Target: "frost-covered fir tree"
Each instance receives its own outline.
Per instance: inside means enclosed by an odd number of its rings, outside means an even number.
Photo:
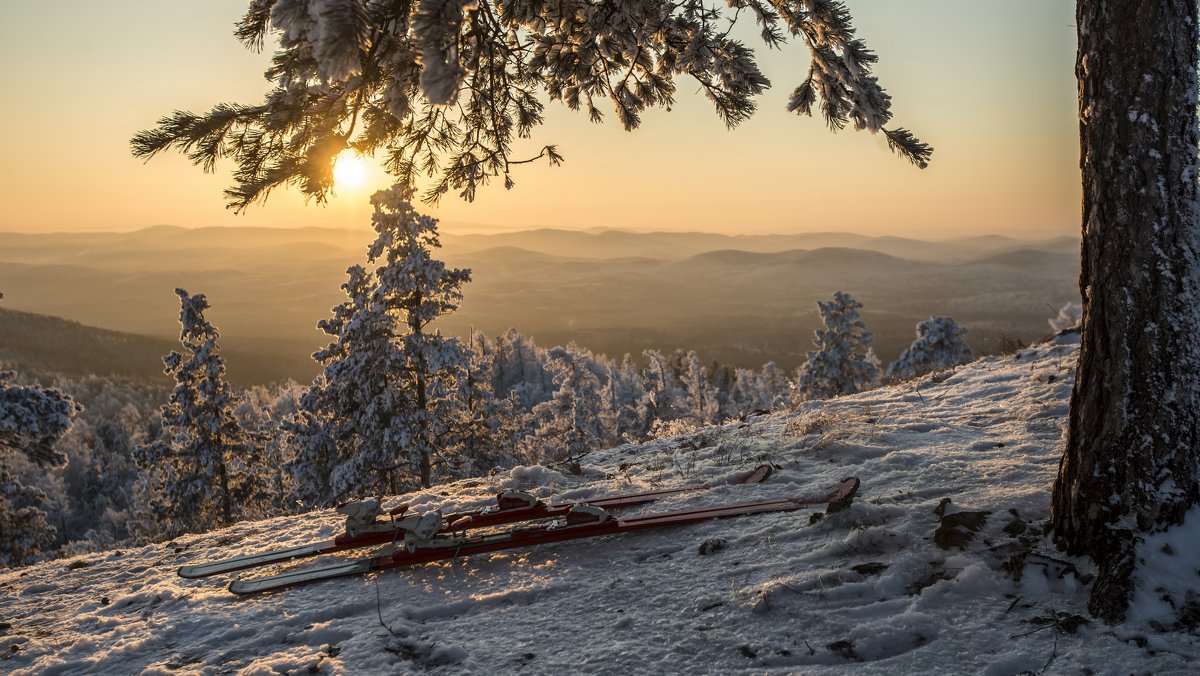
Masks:
[[[432,257],[432,250],[440,247],[436,220],[416,212],[410,203],[410,191],[396,187],[374,193],[372,224],[377,234],[366,255],[374,270],[355,265],[348,269],[347,298],[320,326],[334,341],[313,356],[325,369],[301,401],[301,411],[293,427],[298,439],[297,459],[292,465],[300,495],[318,505],[348,496],[385,492],[394,494],[407,487],[432,485],[434,467],[454,416],[458,380],[466,364],[466,354],[457,340],[429,330],[431,322],[457,308],[470,271],[450,268]]]
[[[453,474],[458,477],[477,476],[497,467],[510,465],[516,453],[516,441],[519,435],[517,403],[514,397],[497,397],[492,385],[496,354],[496,347],[482,331],[474,331],[471,336],[466,362],[458,380],[457,404],[446,443],[454,468]]]
[[[957,324],[952,318],[945,316],[933,316],[928,320],[918,323],[916,327],[916,338],[886,370],[885,377],[907,379],[970,362],[974,359],[973,352],[963,337],[969,330]]]
[[[640,370],[628,352],[619,366],[610,361],[608,365],[608,374],[604,395],[608,401],[607,408],[611,417],[611,427],[609,445],[615,445],[627,441],[643,439],[651,424],[644,418],[644,408],[640,405],[645,395],[645,385]]]
[[[15,374],[10,371],[0,371],[0,566],[13,566],[27,562],[53,545],[57,538],[57,530],[47,522],[45,510],[47,497],[40,489],[25,484],[14,466],[19,462],[27,463],[39,471],[62,467],[68,459],[57,447],[59,440],[70,430],[73,419],[80,409],[73,399],[56,389],[15,384]]]
[[[815,330],[814,344],[817,349],[806,353],[806,361],[798,370],[796,387],[798,399],[824,399],[859,392],[877,386],[880,376],[879,361],[872,348],[873,337],[858,314],[863,305],[847,294],[838,290],[833,301],[817,303],[824,328]]]
[[[760,371],[740,368],[736,370],[733,384],[728,399],[728,417],[737,417],[753,411],[770,410],[786,403],[791,392],[792,385],[789,381],[787,373],[774,362],[767,362]]]
[[[532,457],[553,461],[561,461],[578,457],[603,445],[605,432],[601,417],[603,383],[595,360],[590,352],[571,343],[567,348],[555,347],[548,351],[548,363],[554,378],[556,389],[551,399],[536,406],[532,413],[537,426],[533,435],[525,441]]]
[[[517,397],[525,410],[532,410],[536,405],[549,399],[554,391],[553,378],[546,366],[546,351],[536,345],[533,340],[525,336],[516,328],[510,328],[496,340],[496,354],[494,365],[493,390],[499,394],[511,394]]]
[[[641,415],[652,425],[654,421],[664,422],[674,420],[680,417],[680,402],[683,397],[683,388],[669,357],[656,350],[647,350],[642,353],[647,363],[643,372],[646,392],[641,405],[642,411]]]
[[[382,410],[371,403],[384,397],[389,387],[388,370],[400,367],[403,361],[396,343],[391,338],[396,318],[371,307],[374,279],[364,267],[356,265],[347,269],[348,280],[341,285],[348,298],[332,309],[332,316],[318,322],[318,328],[334,337],[334,341],[312,355],[315,360],[324,365],[324,370],[301,397],[296,415],[284,426],[295,435],[296,457],[287,465],[298,500],[308,507],[325,506],[356,490],[356,486],[334,488],[333,471],[349,458],[359,454],[367,439],[378,436],[366,411]],[[380,477],[374,483],[387,483],[387,477]]]
[[[170,536],[183,532],[199,532],[230,524],[242,514],[242,507],[254,499],[261,489],[256,474],[259,464],[258,451],[234,414],[237,401],[232,388],[225,378],[225,363],[218,345],[219,332],[203,315],[210,306],[204,294],[189,295],[184,289],[175,289],[181,301],[180,317],[182,352],[173,351],[164,357],[165,373],[175,381],[174,390],[161,410],[163,433],[158,439],[135,450],[135,458],[142,475],[139,484],[141,507],[149,516],[154,534]]]
[[[296,508],[296,490],[288,467],[295,457],[294,436],[288,433],[288,424],[296,418],[300,400],[308,388],[289,379],[286,383],[270,386],[255,386],[243,391],[235,413],[240,423],[253,440],[262,457],[262,477],[265,490],[256,505],[262,517],[293,512]]]
[[[261,49],[271,36],[280,46],[268,75],[275,82],[261,105],[220,104],[207,114],[175,112],[132,139],[134,155],[145,158],[175,147],[206,169],[225,156],[237,162],[233,187],[226,191],[231,208],[243,209],[281,185],[293,185],[321,201],[331,188],[334,158],[344,150],[384,156],[386,170],[411,189],[422,173],[432,174],[427,200],[453,189],[468,200],[493,177],[503,176],[506,188],[513,185],[509,169],[525,160],[511,156],[511,142],[530,133],[543,122],[543,94],[600,122],[606,102],[624,129],[636,129],[645,109],[673,105],[678,77],[696,81],[730,128],[748,118],[770,82],[760,71],[752,50],[731,36],[730,24],[753,14],[767,47],[776,47],[792,38],[807,46],[811,55],[809,70],[789,98],[788,110],[809,116],[817,103],[832,128],[852,127],[884,135],[890,147],[920,167],[926,164],[932,149],[903,128],[890,128],[890,99],[871,71],[876,57],[856,35],[848,11],[840,0],[740,0],[725,7],[701,2],[664,3],[633,0],[614,2],[515,0],[427,0],[399,3],[362,0],[252,0],[235,34],[251,49]],[[562,159],[554,146],[544,146],[538,155],[555,164]]]
[[[698,426],[712,425],[718,422],[720,407],[716,390],[709,380],[709,369],[702,365],[696,351],[689,351],[684,358],[680,381],[683,387],[682,408],[686,411],[685,416]]]

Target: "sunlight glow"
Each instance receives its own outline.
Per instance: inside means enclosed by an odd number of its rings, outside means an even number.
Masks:
[[[333,172],[335,187],[340,189],[353,190],[361,188],[366,182],[368,171],[367,163],[360,157],[349,151],[345,151],[336,158]]]

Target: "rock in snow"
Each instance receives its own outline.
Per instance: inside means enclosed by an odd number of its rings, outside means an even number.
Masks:
[[[764,673],[1195,673],[1200,648],[1196,632],[1196,534],[1183,529],[1150,542],[1130,622],[1111,628],[1084,619],[1091,561],[1064,558],[1042,536],[1065,427],[1078,339],[1070,334],[1013,355],[991,357],[914,381],[636,446],[623,446],[587,456],[578,477],[543,468],[523,468],[390,499],[412,503],[414,511],[485,506],[500,489],[515,488],[578,500],[646,488],[716,480],[768,461],[779,469],[767,483],[679,495],[635,510],[642,513],[786,495],[855,475],[863,482],[851,507],[817,518],[818,510],[755,516],[493,554],[311,585],[251,599],[231,596],[220,579],[183,580],[174,573],[179,565],[291,545],[336,534],[341,526],[333,511],[239,525],[170,542],[0,572],[0,670],[11,674],[351,673]],[[967,536],[945,549],[933,537],[950,515],[989,514],[951,519]],[[1182,609],[1176,616],[1161,611],[1171,603]]]

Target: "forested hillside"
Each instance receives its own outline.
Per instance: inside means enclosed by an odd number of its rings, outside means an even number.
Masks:
[[[37,373],[138,379],[165,385],[168,381],[163,374],[162,357],[178,346],[174,340],[97,328],[61,318],[0,308],[0,364],[31,374]],[[235,346],[226,351],[232,380],[246,386],[297,379],[310,379],[318,369],[307,355],[275,349],[272,341],[233,341]],[[259,349],[237,349],[238,342]]]

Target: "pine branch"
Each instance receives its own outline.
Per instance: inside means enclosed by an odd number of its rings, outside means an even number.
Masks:
[[[605,119],[597,100],[608,97],[624,129],[635,130],[647,108],[673,106],[677,77],[695,78],[727,127],[734,127],[755,113],[757,97],[770,87],[750,48],[729,37],[736,22],[753,15],[763,44],[774,49],[790,36],[804,41],[813,56],[806,77],[789,98],[788,110],[809,116],[818,103],[826,123],[835,131],[852,122],[855,128],[879,132],[891,119],[890,98],[870,72],[878,57],[856,36],[849,12],[841,0],[727,0],[725,7],[712,0],[646,0],[642,2],[572,2],[567,12],[559,4],[396,0],[388,2],[251,0],[233,34],[250,50],[262,50],[269,32],[277,36],[280,44],[265,75],[274,85],[260,105],[221,104],[203,115],[177,111],[130,139],[133,156],[147,159],[167,149],[178,150],[208,173],[221,157],[234,159],[234,186],[226,190],[230,208],[240,211],[282,185],[296,188],[322,202],[330,190],[331,141],[366,155],[384,151],[386,168],[402,186],[413,187],[423,175],[434,179],[426,200],[435,200],[452,187],[467,201],[491,178],[505,175],[505,186],[512,187],[511,167],[510,148],[514,138],[528,138],[543,121],[542,93],[597,122]],[[917,166],[926,166],[933,150],[903,129],[886,132],[890,146]]]
[[[933,152],[933,147],[919,140],[908,130],[903,127],[893,130],[884,129],[889,147],[892,151],[904,157],[917,167],[923,169],[927,167]]]
[[[256,52],[261,52],[268,28],[270,13],[277,0],[252,0],[243,18],[237,23],[234,35],[250,50]]]

